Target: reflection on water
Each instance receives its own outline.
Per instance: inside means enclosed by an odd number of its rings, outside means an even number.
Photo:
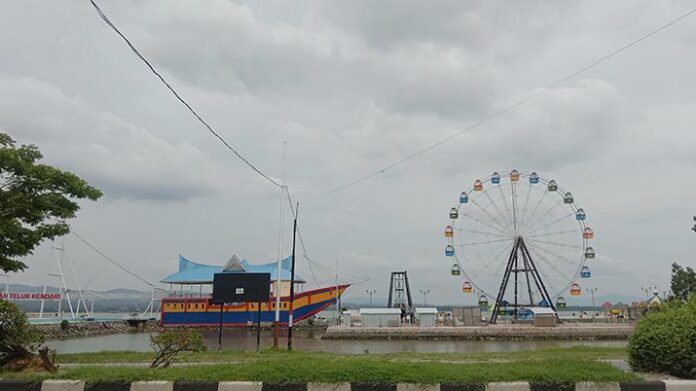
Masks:
[[[321,340],[324,330],[294,330],[293,337],[293,348],[302,351],[322,351],[338,353],[358,354],[367,351],[372,353],[411,352],[492,352],[530,350],[555,347],[565,347],[581,345],[598,346],[625,346],[627,341],[480,341],[384,340]],[[130,333],[112,335],[76,338],[60,340],[48,340],[47,345],[61,353],[72,353],[106,351],[150,351],[150,333]],[[256,347],[256,332],[252,330],[230,329],[223,331],[223,349],[254,351]],[[206,345],[213,351],[217,350],[217,330],[202,330]],[[273,339],[271,330],[263,330],[261,334],[261,348],[272,347]],[[287,345],[286,333],[282,332],[280,343],[283,347]]]

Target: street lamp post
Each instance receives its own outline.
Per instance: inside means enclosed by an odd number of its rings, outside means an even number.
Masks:
[[[370,295],[369,296],[370,303],[370,307],[373,307],[373,295],[376,294],[376,290],[366,290],[366,294]]]
[[[430,291],[429,289],[425,290],[419,289],[419,291],[423,296],[424,297],[423,306],[426,307],[427,305],[426,295],[430,293]]]
[[[650,293],[657,290],[657,287],[655,286],[650,286],[646,287],[641,287],[641,290],[645,293],[646,299],[650,299]]]
[[[592,307],[594,308],[596,304],[595,303],[595,293],[597,292],[597,288],[586,288],[586,291],[591,294],[592,300]]]

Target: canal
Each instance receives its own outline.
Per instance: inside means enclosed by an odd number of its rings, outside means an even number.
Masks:
[[[626,345],[626,341],[546,341],[472,341],[444,340],[440,341],[422,340],[322,340],[323,330],[302,329],[293,331],[293,348],[302,351],[318,351],[347,354],[407,352],[431,352],[436,353],[459,352],[496,352],[530,350],[558,347],[582,346],[611,346],[622,347]],[[83,337],[58,340],[47,340],[45,344],[61,353],[75,353],[105,351],[151,351],[149,333],[127,333],[110,335]],[[223,349],[254,351],[256,347],[256,334],[254,330],[230,329],[223,331]],[[205,341],[210,350],[217,350],[217,330],[201,330]],[[273,339],[271,330],[262,330],[261,343],[262,348],[272,348]],[[284,347],[287,341],[283,333],[280,343]]]

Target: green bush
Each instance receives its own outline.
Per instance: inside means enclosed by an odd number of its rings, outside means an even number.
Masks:
[[[648,372],[661,372],[681,377],[696,378],[696,296],[692,296],[687,303],[678,305],[670,304],[662,306],[659,310],[647,314],[640,320],[629,340],[628,347],[630,365],[634,370]]]
[[[64,331],[68,330],[70,326],[70,324],[68,320],[65,319],[60,322],[60,329]]]
[[[151,345],[156,352],[156,356],[154,360],[151,364],[151,368],[162,367],[169,367],[179,353],[184,352],[203,352],[207,350],[201,334],[197,330],[184,329],[182,330],[168,331],[160,334],[151,336]]]

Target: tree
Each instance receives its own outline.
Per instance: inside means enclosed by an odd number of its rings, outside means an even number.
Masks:
[[[696,272],[690,267],[683,267],[674,262],[672,266],[671,289],[674,296],[678,299],[684,301],[688,299],[692,295],[696,294]]]
[[[49,351],[47,347],[40,348],[44,340],[43,334],[28,324],[26,314],[13,303],[4,300],[0,300],[0,367],[12,370],[21,370],[29,367],[42,368],[53,372],[58,369],[54,364],[54,358],[49,356]],[[38,355],[34,352],[38,351]]]
[[[35,145],[16,146],[15,141],[8,134],[0,133],[0,270],[7,272],[23,271],[27,266],[17,258],[28,255],[44,240],[67,234],[70,230],[66,220],[75,217],[79,207],[76,200],[82,199],[97,200],[102,193],[74,174],[37,162],[44,157]]]

